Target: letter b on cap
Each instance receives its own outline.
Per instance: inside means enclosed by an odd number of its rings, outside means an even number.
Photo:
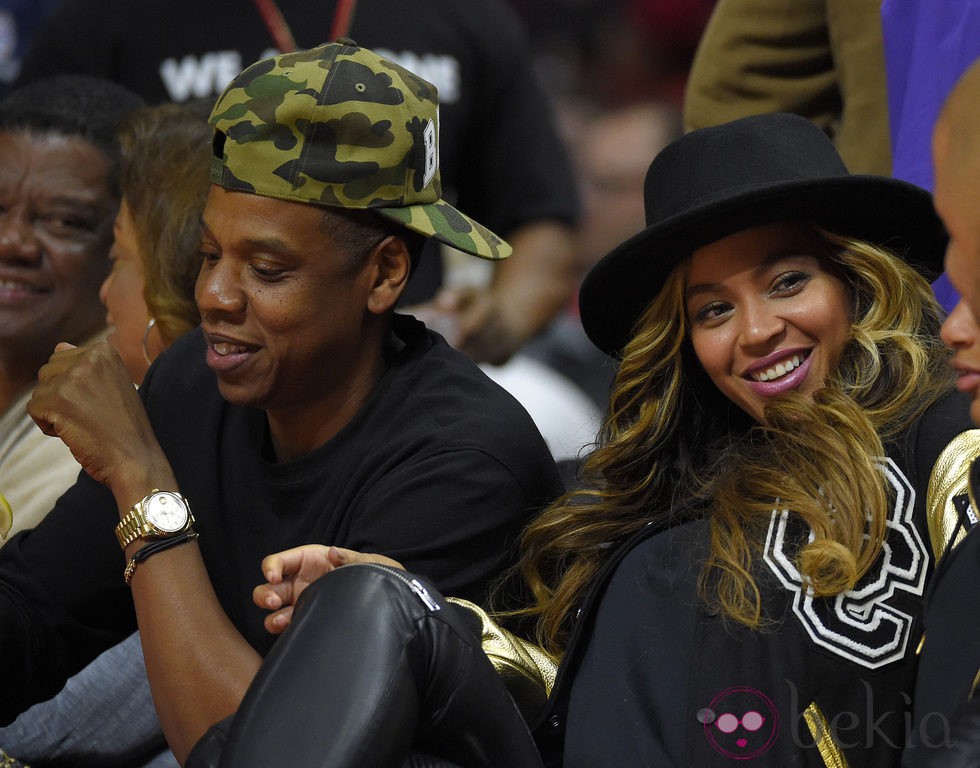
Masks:
[[[424,145],[424,160],[423,187],[427,187],[432,180],[436,172],[438,164],[438,154],[435,124],[431,121],[427,121],[422,133]]]

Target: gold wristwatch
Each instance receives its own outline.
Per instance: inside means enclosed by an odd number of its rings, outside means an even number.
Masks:
[[[186,499],[178,493],[154,489],[125,515],[115,529],[120,546],[124,549],[131,543],[141,538],[152,539],[166,538],[193,530],[194,519]]]

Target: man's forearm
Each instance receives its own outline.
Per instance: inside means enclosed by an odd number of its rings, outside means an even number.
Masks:
[[[196,542],[192,541],[166,550],[141,563],[131,582],[152,694],[162,727],[171,749],[180,762],[209,727],[237,709],[261,662],[261,657],[245,640],[224,613],[212,588]]]

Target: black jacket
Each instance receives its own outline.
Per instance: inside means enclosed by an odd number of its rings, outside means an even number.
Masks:
[[[934,564],[927,523],[926,495],[934,463],[951,439],[971,426],[967,400],[955,392],[937,403],[886,448],[889,457],[880,464],[896,491],[884,554],[853,591],[837,598],[811,599],[793,578],[795,549],[806,533],[775,509],[763,557],[757,558],[756,576],[769,626],[765,631],[751,631],[708,611],[697,595],[697,578],[708,549],[708,521],[696,521],[665,531],[649,526],[621,545],[605,564],[581,607],[548,707],[533,728],[548,764],[574,766],[730,764],[732,759],[752,759],[753,766],[825,766],[819,747],[841,750],[850,765],[896,765],[918,722],[912,720],[911,703],[916,686],[917,647],[922,634],[923,599]],[[763,726],[749,731],[745,714],[756,710],[762,716]]]

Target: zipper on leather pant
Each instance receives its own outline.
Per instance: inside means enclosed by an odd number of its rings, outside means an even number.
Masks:
[[[441,607],[418,579],[408,577],[405,572],[392,567],[376,563],[361,563],[361,565],[373,568],[387,573],[395,577],[410,589],[430,611],[435,612],[441,610]]]

